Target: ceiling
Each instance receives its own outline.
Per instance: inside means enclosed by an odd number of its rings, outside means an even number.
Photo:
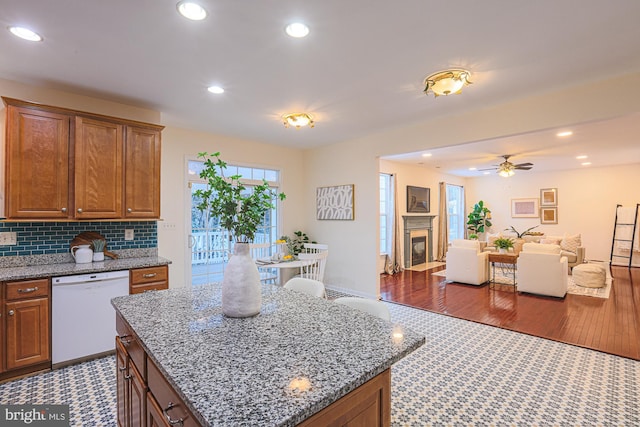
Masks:
[[[175,0],[2,0],[0,11],[0,78],[88,95],[161,111],[163,124],[293,147],[307,148],[344,141],[438,117],[484,108],[535,94],[640,71],[640,0],[616,0],[609,3],[593,0],[536,1],[466,0],[447,2],[416,0],[389,2],[365,0],[291,0],[265,1],[201,0],[210,15],[201,22],[190,21],[177,14]],[[558,152],[551,134],[543,132],[510,139],[479,142],[477,154],[468,151],[476,145],[452,147],[448,153],[463,162],[446,166],[450,170],[498,163],[500,154],[514,154],[513,162],[529,161],[542,171],[542,158],[550,152],[565,167],[580,147]],[[436,98],[422,94],[425,76],[453,66],[471,70],[473,83],[462,94]],[[605,122],[574,130],[591,156],[608,154],[599,144],[629,144],[627,132],[613,132]],[[311,113],[316,122],[315,128],[285,129],[279,117],[295,110]],[[26,25],[44,36],[44,42],[21,41],[4,29],[11,25]],[[297,19],[305,22],[311,29],[309,36],[300,40],[286,36],[284,26]],[[638,135],[638,116],[617,119]],[[225,94],[215,96],[205,89],[214,83],[225,87]],[[434,157],[429,162],[439,161],[442,169],[446,157]]]

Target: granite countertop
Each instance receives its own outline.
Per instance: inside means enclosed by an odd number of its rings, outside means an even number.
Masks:
[[[261,314],[248,318],[228,318],[221,313],[221,285],[211,284],[113,298],[112,304],[134,330],[148,354],[204,426],[262,425],[271,426],[294,426],[379,374],[424,343],[425,337],[399,325],[390,323],[343,305],[272,285],[264,285]],[[296,380],[310,381],[310,387],[306,392],[295,388]]]
[[[171,264],[170,260],[157,256],[149,256],[145,257],[136,257],[112,259],[105,258],[105,261],[82,264],[68,263],[61,263],[21,266],[0,268],[0,281],[6,281],[39,278],[53,276],[61,276],[109,271],[126,270],[137,268],[157,266]]]

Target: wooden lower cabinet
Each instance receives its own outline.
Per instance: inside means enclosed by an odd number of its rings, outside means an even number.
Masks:
[[[2,290],[4,294],[2,309],[2,316],[4,324],[0,321],[0,325],[4,331],[0,334],[4,339],[2,365],[7,374],[0,377],[0,379],[10,376],[12,371],[17,375],[27,373],[32,366],[37,370],[46,368],[51,360],[50,331],[50,319],[49,278],[4,283]]]
[[[147,388],[144,379],[135,366],[128,354],[120,339],[116,337],[117,388],[118,416],[118,426],[123,427],[141,427],[145,426],[146,408],[146,396]]]

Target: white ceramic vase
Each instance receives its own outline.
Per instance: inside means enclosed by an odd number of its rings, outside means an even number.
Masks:
[[[499,248],[498,250],[499,254],[507,254],[508,252],[508,250],[504,248]]]
[[[234,253],[231,257],[225,269],[222,284],[222,308],[223,314],[229,317],[249,317],[258,314],[260,311],[262,299],[260,276],[255,263],[250,254],[250,248],[248,243],[236,243],[234,246]]]

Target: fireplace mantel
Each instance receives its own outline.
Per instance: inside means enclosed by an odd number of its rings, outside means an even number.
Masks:
[[[427,261],[432,263],[433,259],[432,249],[433,247],[433,228],[432,223],[436,215],[419,215],[414,216],[403,216],[404,230],[404,268],[411,268],[411,262],[408,255],[411,253],[411,240],[410,235],[412,230],[428,230],[428,235],[427,250],[428,256]]]

